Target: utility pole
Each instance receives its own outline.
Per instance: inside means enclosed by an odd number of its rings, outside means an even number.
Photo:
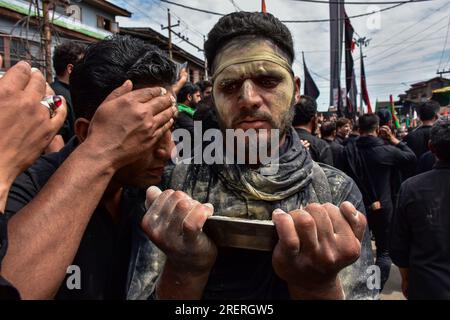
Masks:
[[[440,76],[440,78],[442,78],[442,74],[445,74],[450,73],[450,69],[447,70],[443,69],[440,71],[438,70],[436,74],[439,74]]]
[[[360,61],[361,71],[363,67],[363,58],[365,57],[363,54],[363,46],[367,47],[371,39],[366,39],[366,37],[362,37],[362,38],[357,39],[356,44],[359,46],[360,50]],[[360,75],[360,113],[361,115],[364,114],[363,99],[363,80],[361,72]]]
[[[51,46],[52,40],[49,15],[50,0],[42,0],[43,10],[43,28],[41,32],[41,37],[43,45],[44,50],[45,72],[47,82],[51,83],[53,79],[52,76],[52,67]]]
[[[165,28],[162,24],[161,26],[161,30],[169,29],[168,30],[168,39],[169,41],[168,46],[169,56],[171,60],[172,58],[172,28],[180,25],[180,21],[178,20],[177,24],[173,25],[171,23],[171,18],[170,9],[167,9],[168,20],[168,24]]]
[[[204,55],[204,62],[205,76],[205,80],[208,80],[208,63],[206,57],[206,55]],[[203,39],[204,43],[206,42],[206,38],[204,34],[203,36]]]

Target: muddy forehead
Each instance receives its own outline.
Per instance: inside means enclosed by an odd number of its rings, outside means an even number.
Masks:
[[[276,64],[271,62],[265,61],[256,61],[252,62],[243,63],[232,65],[228,67],[217,77],[216,81],[220,83],[222,81],[232,80],[236,80],[248,78],[261,76],[265,76],[284,77],[289,76],[289,72],[283,68]]]
[[[284,52],[275,44],[271,40],[255,37],[257,36],[242,36],[234,39],[224,46],[219,52],[215,58],[212,65],[213,70],[227,61],[245,56],[249,56],[260,55],[265,53],[274,54],[278,56],[282,59],[288,62],[289,60]]]

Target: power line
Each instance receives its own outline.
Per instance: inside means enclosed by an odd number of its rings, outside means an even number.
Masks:
[[[372,60],[371,62],[367,64],[369,66],[386,59],[403,50],[410,47],[416,43],[412,43],[395,51],[385,56],[375,60],[375,61]],[[436,32],[434,31],[430,33],[428,33],[423,37],[419,39],[417,39],[417,42],[422,40],[429,36],[431,33]],[[415,36],[430,28],[431,26],[414,35]],[[442,26],[438,31],[444,28],[444,26]],[[382,52],[386,52],[388,50],[386,50]],[[379,56],[380,54],[376,55],[374,56]],[[438,22],[440,22],[439,20]]]
[[[399,31],[395,33],[390,37],[389,37],[386,39],[379,41],[379,43],[384,43],[402,34],[404,31],[409,30],[413,27],[421,22],[426,19],[429,19],[431,15],[436,14],[434,13],[438,12],[449,4],[450,4],[450,2],[446,2],[445,4],[434,10],[433,11],[431,14],[426,15],[417,21],[416,21]],[[373,48],[380,47],[376,44],[367,49],[366,52],[366,53],[370,51]],[[359,57],[355,59],[355,61],[359,59]]]
[[[210,14],[214,15],[223,16],[227,14],[212,11],[193,7],[174,2],[167,0],[160,0],[160,1],[191,10]],[[347,17],[350,19],[353,18],[357,18],[374,14],[380,12],[382,12],[393,9],[400,6],[412,2],[410,1],[404,1],[392,6],[366,13]],[[336,19],[323,19],[301,20],[281,20],[281,22],[286,23],[309,23],[328,22],[332,21],[345,20],[344,18],[338,18]]]
[[[386,4],[395,4],[406,3],[423,2],[434,1],[432,0],[418,0],[398,1],[375,1],[371,2],[357,1],[346,2],[342,1],[343,2],[336,1],[316,0],[290,0],[293,1],[304,2],[320,4],[335,4],[356,5],[365,5]]]
[[[443,48],[439,62],[438,69],[440,69],[441,64],[445,51],[447,43],[449,31],[450,25],[450,14],[449,17],[449,21],[447,27],[446,35],[444,44]]]

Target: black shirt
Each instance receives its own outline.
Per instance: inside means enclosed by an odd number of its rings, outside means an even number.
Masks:
[[[433,170],[420,174],[405,181],[401,186],[397,208],[392,220],[391,228],[390,253],[392,260],[398,267],[409,268],[408,287],[408,299],[450,299],[450,196],[450,164],[437,163]]]
[[[1,270],[1,264],[2,260],[6,253],[7,247],[7,220],[4,214],[0,212],[0,272]],[[0,300],[13,299],[18,299],[20,298],[19,294],[15,288],[4,278],[0,276]]]
[[[67,116],[63,126],[60,130],[59,134],[63,137],[65,144],[75,135],[74,131],[74,127],[75,117],[72,105],[71,95],[70,94],[69,85],[62,82],[55,78],[53,83],[51,85],[52,89],[54,90],[57,95],[61,95],[66,99],[67,105]]]
[[[354,179],[363,194],[363,196],[366,207],[370,206],[374,201],[380,201],[382,208],[391,211],[395,202],[396,190],[393,190],[394,181],[392,177],[397,177],[394,173],[399,170],[405,165],[414,164],[417,159],[411,149],[402,142],[395,146],[386,144],[382,139],[372,136],[365,136],[348,142],[344,149],[344,171]],[[361,168],[361,163],[357,158],[359,155],[365,163],[365,168]],[[372,190],[375,195],[376,199],[365,190]],[[356,171],[351,169],[352,165],[356,167]]]
[[[412,150],[415,154],[418,159],[419,159],[421,155],[428,151],[428,144],[430,137],[431,126],[422,125],[411,132],[404,138],[407,144]]]
[[[329,146],[332,152],[333,160],[333,166],[340,169],[342,167],[341,162],[342,164],[342,153],[345,147],[333,140],[325,139],[323,139]]]
[[[295,128],[296,131],[301,140],[307,140],[310,144],[309,151],[311,156],[314,161],[324,163],[329,165],[333,165],[333,155],[331,149],[326,142],[316,137],[306,130],[301,128]]]
[[[117,223],[113,222],[112,217],[101,204],[96,208],[87,226],[72,265],[79,266],[81,273],[81,289],[68,289],[66,281],[74,273],[68,273],[54,299],[124,299],[126,295],[131,246],[131,225],[135,222],[131,214],[140,201],[145,198],[141,191],[125,187],[121,199],[121,220]],[[34,165],[16,179],[9,194],[6,210],[7,214],[15,214],[31,201],[51,176],[74,149],[76,145],[74,137],[60,152],[48,154],[37,160]]]

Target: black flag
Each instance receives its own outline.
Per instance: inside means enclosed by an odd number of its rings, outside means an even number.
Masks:
[[[305,62],[304,54],[302,51],[303,60],[304,72],[305,76],[304,83],[304,94],[313,98],[316,99],[320,96],[320,92],[314,81],[311,76]]]
[[[344,10],[345,22],[345,52],[346,74],[347,103],[347,111],[346,117],[353,118],[356,114],[356,94],[357,96],[354,68],[354,63],[353,59],[352,54],[355,44],[353,38],[354,30],[347,15]]]

